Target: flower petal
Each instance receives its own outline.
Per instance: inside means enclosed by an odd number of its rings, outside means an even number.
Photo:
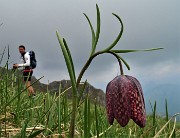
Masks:
[[[127,125],[130,119],[131,115],[130,104],[130,100],[128,95],[129,87],[128,81],[126,77],[124,76],[118,76],[118,77],[114,79],[114,86],[113,86],[115,90],[113,92],[113,107],[114,115],[119,124],[123,127]]]
[[[143,94],[142,88],[138,80],[135,78],[131,76],[127,76],[126,74],[126,76],[130,81],[131,79],[132,86],[132,88],[131,86],[129,93],[130,91],[131,111],[131,117],[135,123],[141,127],[145,127],[146,121],[146,117],[145,106]]]
[[[113,99],[112,94],[112,92],[115,90],[112,88],[115,88],[111,85],[113,85],[112,81],[108,83],[110,84],[107,85],[106,92],[106,108],[108,120],[109,124],[112,125],[114,121],[114,115],[112,101],[113,101],[112,97]]]

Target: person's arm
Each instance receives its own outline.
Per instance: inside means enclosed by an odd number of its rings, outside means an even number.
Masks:
[[[21,64],[18,64],[18,67],[23,67],[30,66],[30,57],[29,53],[26,53],[24,56],[25,63]]]

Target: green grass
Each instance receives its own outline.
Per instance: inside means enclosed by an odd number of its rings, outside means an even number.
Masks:
[[[72,100],[67,98],[67,91],[61,91],[60,87],[58,95],[53,95],[47,92],[48,93],[37,92],[36,98],[28,97],[27,91],[21,81],[21,76],[17,76],[13,73],[9,73],[5,68],[0,70],[0,72],[5,71],[0,77],[0,137],[41,137],[69,137],[69,129],[71,121],[72,107]],[[141,129],[131,120],[126,127],[122,127],[115,121],[111,127],[107,122],[106,111],[105,107],[102,106],[97,103],[91,103],[87,95],[85,99],[79,101],[76,117],[75,132],[75,137],[82,137],[86,138],[91,137],[103,137],[101,138],[118,137],[116,138],[123,137],[135,138],[144,137],[153,137],[158,134],[158,137],[168,137],[172,134],[172,137],[180,137],[180,124],[174,120],[165,125],[170,118],[168,115],[167,102],[164,110],[166,111],[166,117],[164,118],[157,116],[156,112],[156,103],[152,106],[153,114],[147,116],[147,123],[145,128]]]

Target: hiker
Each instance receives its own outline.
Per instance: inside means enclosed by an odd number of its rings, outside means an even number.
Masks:
[[[31,60],[29,52],[26,52],[25,50],[25,46],[21,45],[19,47],[19,51],[21,55],[21,57],[22,63],[20,64],[14,64],[13,66],[14,68],[23,67],[23,78],[25,83],[28,90],[28,96],[32,96],[31,95],[35,96],[35,92],[32,86],[31,85],[31,77],[33,73],[33,70],[31,66],[31,61],[29,60]]]

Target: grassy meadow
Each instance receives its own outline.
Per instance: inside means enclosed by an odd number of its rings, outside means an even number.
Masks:
[[[22,77],[13,72],[9,73],[9,71],[5,67],[0,70],[1,75],[0,78],[0,137],[8,137],[21,138],[30,137],[28,138],[37,137],[48,137],[50,138],[69,137],[70,122],[72,111],[72,100],[67,98],[67,90],[62,91],[60,86],[59,91],[54,95],[49,92],[47,87],[47,93],[37,92],[36,97],[28,97],[27,91],[22,82]],[[80,138],[86,138],[90,137],[95,138],[101,137],[99,138],[136,138],[159,137],[163,138],[168,137],[180,137],[180,123],[176,121],[176,117],[171,119],[168,115],[168,108],[165,108],[167,114],[165,118],[159,117],[156,113],[156,103],[152,103],[152,115],[147,115],[147,123],[145,128],[140,128],[131,120],[126,127],[122,127],[115,121],[113,125],[111,126],[107,123],[106,108],[97,103],[91,103],[87,95],[85,99],[77,99],[78,106],[76,114],[75,133],[75,137]]]

